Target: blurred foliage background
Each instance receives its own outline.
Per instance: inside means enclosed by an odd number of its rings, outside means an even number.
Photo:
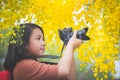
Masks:
[[[16,34],[11,30],[15,27],[19,27],[17,26],[21,23],[28,22],[35,23],[41,26],[43,29],[45,33],[45,40],[47,45],[45,54],[53,54],[60,55],[60,53],[63,43],[60,41],[58,33],[58,29],[61,29],[67,27],[72,27],[74,31],[75,30],[78,30],[87,27],[89,28],[87,34],[91,39],[88,41],[86,41],[76,50],[75,55],[76,59],[77,75],[77,80],[109,80],[114,79],[113,73],[114,74],[116,74],[114,61],[116,60],[120,60],[120,26],[120,0],[0,0],[0,70],[3,70],[3,63],[7,52],[8,42],[11,34]]]

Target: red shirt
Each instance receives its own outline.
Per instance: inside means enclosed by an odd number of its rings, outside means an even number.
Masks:
[[[0,71],[0,80],[10,80],[10,72],[7,70],[2,70],[4,71]]]
[[[23,60],[18,63],[17,64],[15,67],[13,72],[14,80],[58,80],[58,66],[56,65],[51,65],[43,63],[41,63],[38,61],[37,61],[30,59],[25,59],[27,60]]]

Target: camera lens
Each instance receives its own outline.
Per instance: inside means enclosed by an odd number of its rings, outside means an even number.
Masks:
[[[86,35],[87,30],[88,32],[88,28],[83,28],[85,29],[79,30],[77,32],[77,38],[80,39],[85,40],[89,40],[91,39],[87,36]]]

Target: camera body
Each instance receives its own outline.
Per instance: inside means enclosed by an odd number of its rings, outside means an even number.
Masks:
[[[67,28],[65,28],[61,30],[59,28],[58,30],[60,39],[64,42],[64,43],[66,46],[69,40],[72,36],[73,35],[73,31],[71,27]],[[77,31],[77,35],[76,35],[78,39],[85,40],[89,40],[91,39],[87,36],[86,35],[87,30],[88,32],[88,28],[84,28],[82,29]]]

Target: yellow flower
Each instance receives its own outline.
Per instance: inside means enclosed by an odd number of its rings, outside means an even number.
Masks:
[[[104,73],[104,78],[107,79],[109,77],[105,74]]]
[[[97,73],[95,73],[92,75],[96,78],[97,77]]]

